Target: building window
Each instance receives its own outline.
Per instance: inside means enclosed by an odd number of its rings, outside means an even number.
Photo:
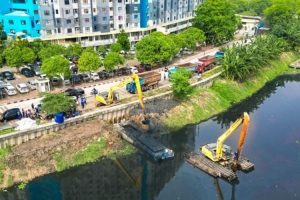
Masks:
[[[113,20],[113,16],[110,16],[110,20]]]
[[[118,20],[121,21],[123,20],[123,16],[118,16]]]
[[[38,20],[36,20],[35,23],[38,24],[41,22]]]
[[[134,11],[138,11],[138,7],[136,5],[134,8]]]
[[[56,14],[59,14],[59,12],[57,8],[55,11]]]
[[[134,0],[135,3],[139,2],[137,1],[139,0]]]
[[[10,33],[14,34],[15,32],[15,30],[14,29],[10,29]]]
[[[80,19],[76,18],[74,19],[75,23],[78,23],[80,21],[78,20]]]
[[[123,27],[123,25],[121,24],[119,24],[119,29],[122,29]]]
[[[51,35],[52,33],[52,31],[50,30],[46,30],[46,34]]]
[[[70,28],[68,28],[67,31],[67,33],[72,33],[72,29]]]
[[[61,20],[60,19],[56,19],[57,24],[60,24],[61,22]]]
[[[87,4],[88,2],[88,0],[82,0],[83,3]]]
[[[21,25],[26,25],[26,21],[25,20],[21,20]]]
[[[46,25],[50,25],[51,23],[51,21],[50,20],[46,20],[45,23]]]
[[[65,10],[65,14],[70,14],[70,10]]]
[[[49,16],[50,15],[50,11],[48,10],[44,10],[44,14],[45,16]]]
[[[114,28],[114,24],[110,24],[110,28]]]
[[[73,14],[78,14],[78,9],[73,9]]]
[[[61,33],[61,28],[58,28],[57,31],[59,33]]]
[[[102,8],[102,12],[106,12],[106,8]]]
[[[107,20],[107,17],[103,17],[102,20],[105,21]]]
[[[84,13],[87,14],[89,13],[89,9],[84,9]]]
[[[138,14],[134,15],[134,19],[138,19],[138,15],[136,15]]]
[[[110,7],[110,11],[113,11],[113,7]]]
[[[84,19],[87,24],[89,22],[89,18],[86,18]]]
[[[90,27],[85,27],[85,29],[88,33],[90,31]]]
[[[118,3],[122,3],[122,0],[118,0]]]
[[[138,27],[138,23],[134,23],[134,27]]]
[[[93,12],[96,13],[96,8],[93,8]]]
[[[106,0],[102,0],[102,3],[106,3]]]
[[[14,21],[12,20],[8,20],[8,23],[11,25],[15,24],[14,23]]]
[[[38,14],[38,10],[34,10],[34,14]]]
[[[107,26],[103,26],[103,29],[106,30],[107,28]]]
[[[40,34],[40,30],[37,30],[37,34]]]
[[[122,11],[122,7],[118,7],[118,11]]]
[[[94,26],[94,30],[97,30],[97,26]]]
[[[65,4],[65,5],[69,5],[70,4],[69,0],[64,0]]]
[[[67,24],[71,24],[72,20],[71,22],[71,19],[67,19],[66,22]]]
[[[78,3],[78,0],[73,0],[73,3]]]
[[[31,1],[34,3],[32,4],[36,4],[36,0]]]
[[[94,16],[93,18],[95,22],[97,21],[97,17]]]

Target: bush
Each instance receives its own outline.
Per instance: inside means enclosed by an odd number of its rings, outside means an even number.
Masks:
[[[184,68],[179,68],[175,73],[171,75],[171,79],[170,80],[172,84],[172,87],[173,93],[176,98],[183,99],[187,97],[191,92],[193,88],[192,87],[189,82],[189,80],[191,76],[191,72],[188,71]]]

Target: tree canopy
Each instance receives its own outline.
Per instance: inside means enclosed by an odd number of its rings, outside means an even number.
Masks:
[[[191,72],[190,72],[184,68],[179,68],[173,75],[172,73],[170,80],[172,84],[172,89],[174,96],[180,99],[182,99],[186,98],[188,94],[192,91],[192,87],[189,82],[189,80],[191,76]]]
[[[121,46],[121,49],[125,51],[129,51],[130,49],[130,42],[128,36],[128,34],[123,30],[121,30],[117,37],[117,44],[118,42]]]
[[[80,56],[82,54],[83,50],[83,49],[80,44],[75,44],[77,43],[69,45],[66,49],[66,55],[71,56]]]
[[[84,51],[78,61],[78,63],[79,71],[86,72],[90,72],[98,70],[101,64],[101,62],[99,56],[95,53],[97,52],[86,50],[88,51]]]
[[[71,110],[71,108],[77,107],[76,106],[75,100],[71,98],[73,97],[66,96],[63,94],[46,94],[44,98],[41,100],[42,104],[42,112],[44,112],[48,114],[54,114],[62,112],[67,112]]]
[[[66,58],[60,55],[56,55],[44,60],[41,67],[41,71],[49,77],[53,77],[58,75],[63,78],[68,78],[70,77],[69,62]]]
[[[55,44],[49,44],[51,45],[42,48],[38,54],[39,57],[42,61],[53,56],[60,55],[65,55],[66,50],[63,46]]]
[[[10,47],[9,47],[4,50],[3,54],[6,60],[7,65],[11,67],[17,67],[17,68],[25,64],[32,63],[35,61],[36,57],[36,56],[32,49],[31,49],[27,47],[22,47],[14,45]]]
[[[115,67],[116,66],[120,64],[123,64],[124,62],[124,58],[119,54],[115,52],[112,52],[108,53],[105,57],[103,61],[103,64],[106,70],[108,71],[112,71]]]
[[[143,63],[153,65],[160,62],[166,62],[170,60],[177,52],[176,51],[176,46],[173,40],[169,37],[160,32],[153,32],[138,42],[136,46],[136,55],[138,60]]]
[[[110,48],[111,52],[112,52],[121,53],[119,52],[123,49],[122,48],[121,44],[117,43],[115,43],[111,45]]]
[[[194,49],[195,49],[197,44],[200,44],[204,42],[206,38],[203,31],[199,29],[194,27],[190,27],[179,34],[179,36],[183,42],[183,46],[193,50]]]
[[[234,33],[238,26],[239,21],[235,14],[234,6],[227,0],[207,0],[196,9],[196,15],[194,19],[194,26],[204,31],[206,37],[208,42],[214,44],[221,44],[232,39],[234,35]]]

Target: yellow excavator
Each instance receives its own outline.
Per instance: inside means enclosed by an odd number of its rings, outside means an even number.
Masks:
[[[103,105],[108,105],[113,103],[119,100],[119,94],[115,91],[117,90],[124,87],[133,80],[134,80],[136,85],[137,91],[138,96],[141,107],[144,111],[144,105],[142,92],[140,82],[139,77],[137,74],[133,73],[131,77],[128,77],[117,85],[113,86],[109,89],[108,94],[103,95],[96,95],[96,101]],[[107,95],[107,97],[105,96]]]
[[[245,139],[249,125],[250,121],[250,119],[249,115],[245,112],[244,112],[242,117],[238,118],[217,140],[217,143],[205,144],[207,145],[202,146],[200,150],[201,150],[202,154],[203,154],[211,160],[215,162],[223,161],[227,161],[231,159],[232,159],[232,152],[230,147],[224,144],[224,143],[228,137],[229,138],[238,127],[242,124],[243,124],[240,134],[238,145],[237,152],[234,153],[234,163],[236,166],[241,153]]]

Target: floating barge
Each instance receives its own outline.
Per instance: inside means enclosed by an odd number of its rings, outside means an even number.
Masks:
[[[118,133],[120,134],[122,138],[139,149],[143,151],[148,155],[155,161],[159,161],[169,159],[174,157],[174,151],[166,147],[161,143],[148,134],[142,131],[133,124],[129,123],[124,123],[126,124],[119,125],[115,125],[116,128]]]
[[[224,166],[217,162],[214,162],[209,159],[203,155],[199,153],[192,152],[188,154],[187,154],[185,160],[190,164],[195,167],[216,178],[222,178],[230,182],[237,180],[237,176],[235,172],[229,167],[228,168],[225,164]],[[240,170],[247,173],[248,172],[252,171],[254,168],[254,164],[250,162],[247,158],[243,157],[241,157],[239,161],[240,166],[239,170]]]

